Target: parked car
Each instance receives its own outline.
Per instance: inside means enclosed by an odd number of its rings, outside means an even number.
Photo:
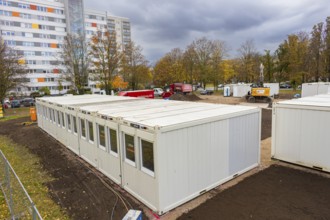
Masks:
[[[33,98],[24,98],[21,103],[24,107],[30,107],[35,105],[35,102]]]
[[[154,91],[154,95],[155,97],[159,97],[162,96],[163,92],[164,92],[162,88],[155,88],[153,89]]]
[[[12,100],[11,103],[11,108],[19,108],[21,105],[20,101],[18,100]]]
[[[284,84],[280,84],[280,88],[284,88],[289,89],[287,88],[292,88],[292,86],[291,85],[287,83],[282,83]]]
[[[200,93],[202,95],[212,95],[213,94],[213,90],[201,90]]]

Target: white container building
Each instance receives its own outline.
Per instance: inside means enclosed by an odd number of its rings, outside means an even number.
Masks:
[[[250,90],[251,92],[251,88],[250,85],[246,84],[234,84],[232,85],[233,91],[233,97],[243,97],[247,95]]]
[[[330,83],[328,82],[319,82],[317,83],[304,83],[302,84],[302,88],[301,97],[315,96],[316,95],[321,94],[325,94],[329,93],[330,89]]]
[[[330,141],[329,137],[330,113],[330,94],[326,94],[279,102],[274,104],[273,109],[272,132],[272,157],[281,160],[296,164],[319,169],[329,172],[330,170]]]
[[[279,83],[264,83],[265,88],[266,87],[269,87],[270,89],[270,96],[275,96],[279,95]]]
[[[202,103],[156,100],[119,101],[105,104],[101,107],[99,104],[84,106],[77,106],[75,123],[77,139],[71,138],[73,133],[66,123],[67,139],[75,140],[79,155],[158,214],[162,214],[239,175],[259,165],[261,112],[259,108],[244,106],[221,105]],[[59,105],[60,101],[56,99],[52,106]],[[36,103],[43,105],[42,99],[38,99]],[[71,116],[71,128],[74,123]],[[66,112],[71,106],[64,109]],[[48,127],[42,128],[47,131]],[[47,108],[52,109],[49,105]]]

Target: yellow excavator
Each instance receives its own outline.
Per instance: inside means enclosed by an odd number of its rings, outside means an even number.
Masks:
[[[263,70],[264,67],[262,63],[260,65],[260,77],[259,82],[258,84],[254,84],[251,88],[251,91],[249,91],[245,98],[246,98],[247,102],[252,103],[259,102],[272,103],[272,99],[270,95],[270,88],[268,87],[264,87],[263,82],[264,81]]]

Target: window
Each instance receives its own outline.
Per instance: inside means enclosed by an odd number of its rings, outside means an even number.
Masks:
[[[104,151],[105,149],[106,144],[105,139],[105,130],[104,126],[100,125],[98,125],[98,139],[99,147],[101,147]]]
[[[85,123],[84,119],[80,119],[81,131],[81,136],[84,138],[86,138],[86,132]]]
[[[56,116],[57,114],[57,121],[59,127],[61,124],[60,114],[59,111],[55,111],[57,112]]]
[[[49,116],[51,122],[52,120],[53,122],[53,114],[52,109],[49,109],[49,114],[50,118]]]
[[[68,125],[68,129],[71,133],[71,124],[70,115],[66,114],[66,120]]]
[[[117,134],[116,130],[110,129],[108,129],[109,133],[108,134],[110,141],[109,139],[110,143],[109,141],[110,145],[110,151],[117,154],[118,153],[117,140]]]
[[[134,140],[134,136],[128,135],[129,134],[124,134],[125,148],[125,155],[126,159],[127,159],[135,164],[135,151]]]
[[[145,171],[150,174],[153,174],[154,170],[154,156],[153,143],[149,142],[150,141],[141,140],[140,145],[141,143],[142,165],[142,170]],[[151,171],[152,173],[148,172]]]
[[[73,116],[73,130],[76,135],[77,133],[77,125],[76,118],[77,117]]]
[[[64,113],[62,111],[61,115],[62,123],[62,127],[65,128],[65,122]]]
[[[93,142],[94,140],[93,125],[93,123],[89,121],[88,122],[88,126],[89,140]]]

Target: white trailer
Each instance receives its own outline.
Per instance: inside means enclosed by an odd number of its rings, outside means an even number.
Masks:
[[[234,84],[232,85],[233,91],[233,97],[243,97],[247,95],[250,90],[251,92],[251,88],[250,85],[246,84]]]
[[[80,149],[80,156],[93,165],[111,179],[137,198],[155,212],[162,214],[239,175],[259,165],[261,112],[259,108],[243,106],[222,105],[175,101],[153,100],[149,99],[135,102],[124,102],[110,103],[103,105],[78,106],[76,118],[79,126],[77,130],[77,139],[71,138]],[[69,135],[73,135],[68,130]]]
[[[330,172],[330,139],[328,138],[330,121],[330,94],[306,97],[299,99],[284,101],[276,103],[273,107],[272,134],[272,157],[281,160],[296,164],[319,169]]]
[[[328,82],[319,82],[317,83],[303,83],[302,86],[302,97],[314,96],[320,94],[325,94],[329,93],[330,89],[330,83]]]
[[[270,89],[270,96],[275,96],[279,95],[279,83],[264,83],[265,88],[266,87],[269,87]]]

